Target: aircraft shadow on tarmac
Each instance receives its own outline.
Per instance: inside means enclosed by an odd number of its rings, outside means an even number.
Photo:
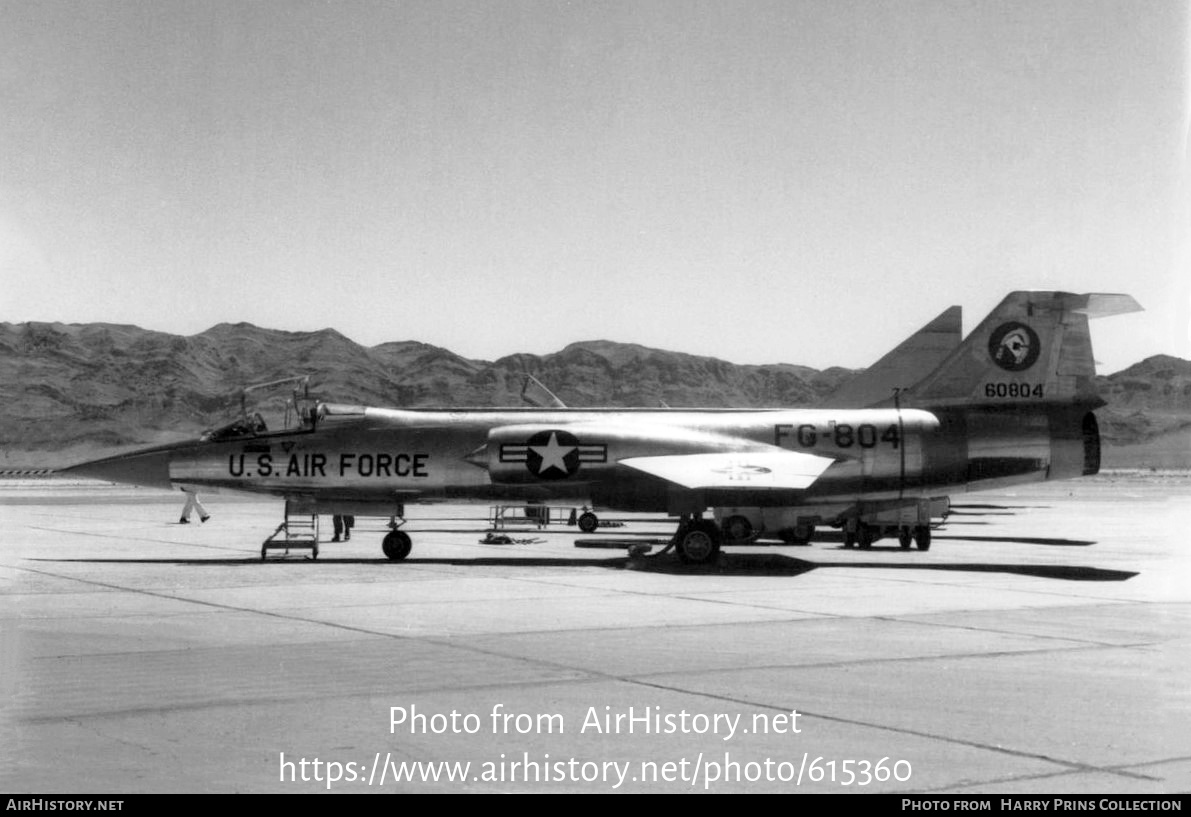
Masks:
[[[1103,569],[1076,565],[1051,565],[972,563],[926,564],[919,563],[893,564],[886,562],[855,561],[848,559],[812,562],[779,554],[725,554],[717,564],[708,566],[688,566],[678,561],[646,558],[634,560],[634,569],[661,573],[757,576],[798,575],[819,569],[842,568],[852,569],[917,570],[959,572],[1001,573],[1075,581],[1124,581],[1136,576],[1136,572]]]
[[[955,513],[960,511],[979,510],[983,511],[990,510],[998,511],[1003,510],[1036,509],[1034,508],[1049,508],[1052,506],[1046,505],[1008,505],[981,503],[964,503],[962,504],[951,504],[949,513]]]
[[[936,530],[933,535],[934,541],[954,541],[995,542],[1068,547],[1086,547],[1096,544],[1096,540],[1041,537],[1024,537],[985,535],[970,535],[952,534],[945,530]],[[820,530],[815,533],[814,541],[816,545],[838,544],[842,548],[843,532],[833,530]],[[619,540],[611,540],[625,543],[638,542],[649,537],[669,539],[670,533],[662,531],[646,534],[636,533]],[[879,541],[885,545],[875,545],[872,550],[901,550],[896,544],[890,545],[895,539],[886,538]],[[775,539],[760,541],[759,546],[765,545],[798,547],[798,545],[786,545]],[[983,522],[956,522],[951,524],[966,525],[979,525],[990,524]],[[539,530],[534,535],[548,532]]]
[[[662,574],[726,576],[796,576],[816,570],[833,568],[991,573],[1000,573],[1072,581],[1124,581],[1136,576],[1137,572],[1104,569],[1077,565],[1052,565],[973,563],[927,564],[912,562],[903,564],[849,560],[813,562],[776,553],[725,553],[715,564],[696,566],[684,564],[672,554],[633,557],[623,556],[583,559],[547,557],[409,558],[397,564],[384,558],[321,558],[316,561],[303,557],[275,558],[262,563],[258,557],[212,559],[40,559],[30,561],[136,565],[172,565],[199,567],[253,566],[268,570],[267,565],[393,565],[444,565],[460,567],[597,567],[620,570],[625,569]]]
[[[1031,537],[981,536],[938,535],[935,540],[989,542],[1004,542],[1055,546],[1084,547],[1096,544],[1095,540],[1082,540],[1059,538]]]
[[[986,535],[956,535],[941,531],[935,531],[932,538],[936,541],[958,541],[995,542],[1072,547],[1084,547],[1096,544],[1096,540],[1038,537],[1021,537]],[[842,533],[831,531],[816,533],[815,538],[816,543],[843,542]],[[875,546],[874,549],[895,550],[901,549],[895,545],[883,547]]]

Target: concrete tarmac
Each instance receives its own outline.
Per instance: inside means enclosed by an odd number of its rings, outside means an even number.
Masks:
[[[869,551],[843,550],[838,534],[827,530],[812,545],[730,548],[714,568],[688,569],[672,554],[630,559],[622,549],[576,548],[575,540],[666,539],[674,523],[642,516],[589,536],[564,526],[507,531],[521,544],[482,545],[486,508],[446,505],[409,508],[413,553],[401,564],[381,556],[382,520],[361,520],[349,543],[324,543],[320,556],[260,559],[260,542],[280,522],[281,503],[204,494],[211,521],[179,526],[180,495],[82,482],[0,481],[0,733],[0,790],[15,792],[565,792],[655,791],[1018,794],[1171,793],[1191,790],[1191,478],[1102,477],[965,496],[928,552],[904,551],[887,539]]]

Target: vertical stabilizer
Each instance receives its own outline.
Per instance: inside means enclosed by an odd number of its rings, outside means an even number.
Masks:
[[[918,404],[938,405],[984,403],[1023,405],[1032,403],[1077,402],[1097,403],[1094,380],[1095,370],[1087,318],[1134,312],[1142,308],[1128,295],[1017,291],[1008,295],[940,366],[912,389],[908,397]]]
[[[892,404],[894,389],[909,389],[931,372],[960,344],[962,337],[962,307],[952,305],[871,366],[843,383],[817,405],[824,408],[859,408]]]

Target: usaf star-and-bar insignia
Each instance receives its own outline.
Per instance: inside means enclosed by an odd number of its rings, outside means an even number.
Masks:
[[[499,458],[501,463],[524,463],[531,474],[542,479],[564,479],[576,473],[582,464],[606,463],[607,459],[607,444],[583,444],[572,434],[564,430],[546,430],[534,434],[523,444],[501,444]]]

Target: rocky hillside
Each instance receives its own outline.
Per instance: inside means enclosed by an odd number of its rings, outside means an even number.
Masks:
[[[841,368],[822,371],[792,365],[740,366],[717,360],[604,341],[577,343],[549,356],[515,355],[491,362],[465,359],[445,349],[411,341],[391,342],[366,349],[331,329],[305,333],[275,331],[244,324],[221,324],[195,336],[183,337],[121,325],[0,324],[0,468],[53,467],[99,452],[191,436],[226,419],[236,408],[239,387],[307,373],[317,395],[338,402],[386,406],[523,406],[520,396],[524,373],[534,374],[570,406],[660,405],[737,407],[771,405],[805,405],[831,389],[850,372]]]
[[[1098,378],[1100,395],[1109,403],[1099,414],[1102,432],[1111,447],[1106,456],[1106,464],[1137,467],[1172,468],[1191,468],[1191,361],[1159,354],[1110,376]]]
[[[840,367],[823,370],[785,364],[754,366],[606,341],[580,342],[546,356],[518,354],[490,362],[463,358],[445,349],[411,341],[391,342],[366,349],[331,329],[297,333],[263,329],[247,324],[221,324],[190,338],[112,324],[0,324],[0,468],[54,467],[112,450],[187,437],[220,423],[236,409],[238,387],[308,373],[315,393],[332,401],[387,406],[519,406],[523,374],[533,374],[570,406],[673,406],[741,407],[810,405],[853,373]],[[1102,424],[1111,444],[1168,451],[1167,437],[1186,438],[1191,428],[1191,362],[1159,355],[1100,381],[1109,406],[1102,411]]]

